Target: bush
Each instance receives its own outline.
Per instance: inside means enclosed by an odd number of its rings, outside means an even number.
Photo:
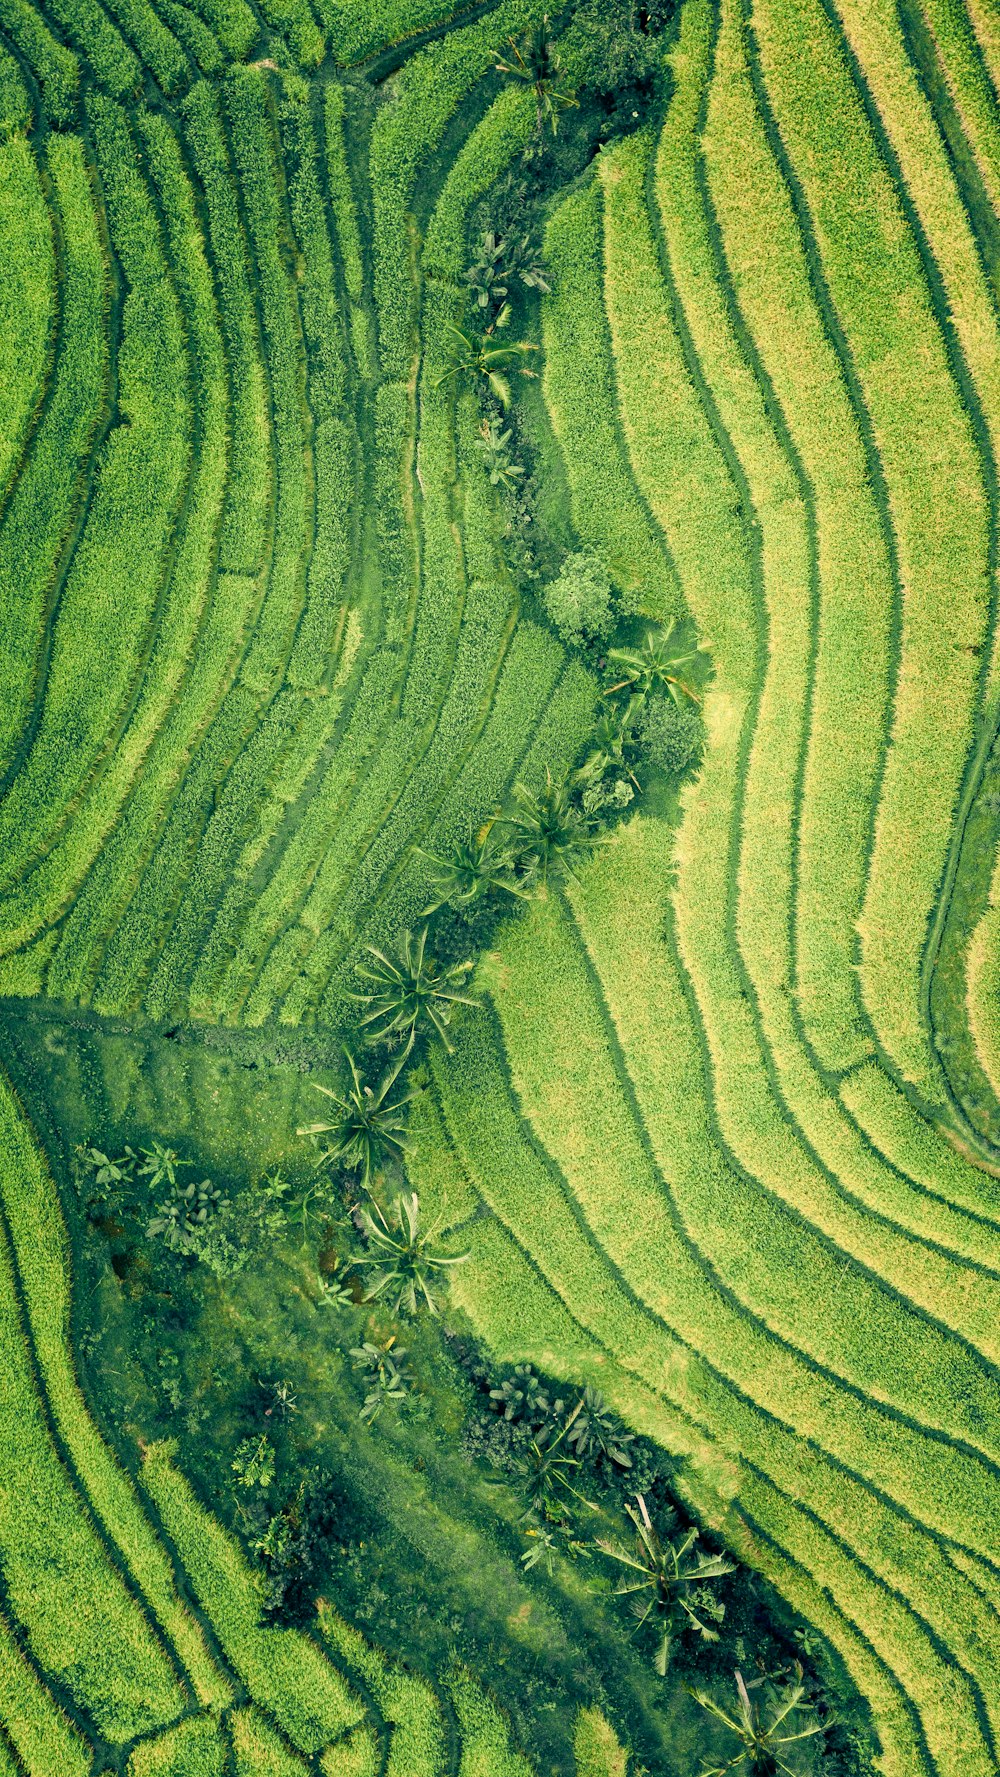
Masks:
[[[658,697],[647,702],[635,725],[634,734],[646,761],[654,770],[667,774],[679,774],[692,764],[700,752],[704,738],[704,726],[697,708],[691,704],[676,705],[667,697]]]
[[[558,577],[544,591],[544,602],[548,616],[565,642],[580,645],[586,641],[608,636],[613,625],[612,586],[606,568],[599,557],[589,552],[578,552],[567,557]]]

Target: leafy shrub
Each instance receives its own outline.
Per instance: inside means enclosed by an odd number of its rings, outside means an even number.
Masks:
[[[693,763],[701,751],[704,739],[704,726],[697,708],[692,705],[675,705],[668,697],[658,697],[647,702],[639,714],[635,725],[634,736],[647,762],[655,771],[670,775],[681,773]]]
[[[598,556],[590,552],[577,552],[567,557],[557,578],[544,591],[544,602],[548,616],[565,642],[580,645],[589,639],[599,639],[608,635],[613,625],[612,586],[606,568]]]

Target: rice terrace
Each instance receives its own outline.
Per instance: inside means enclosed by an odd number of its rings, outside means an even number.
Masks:
[[[1000,1772],[1000,4],[979,0],[0,0],[0,1777],[997,1777]]]

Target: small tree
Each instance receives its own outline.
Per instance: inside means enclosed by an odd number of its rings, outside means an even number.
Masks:
[[[677,775],[686,769],[697,757],[704,742],[705,730],[697,708],[691,704],[678,704],[664,697],[655,697],[645,701],[635,725],[635,740],[649,764],[655,771],[668,775]]]
[[[606,569],[598,556],[590,552],[577,552],[566,557],[558,576],[544,591],[544,603],[549,617],[564,641],[578,645],[588,640],[608,636],[613,624],[612,600],[613,588]]]
[[[376,1026],[369,1033],[369,1040],[377,1043],[400,1033],[411,1040],[427,1023],[439,1036],[450,1054],[453,1048],[446,1030],[455,1004],[476,1006],[480,1003],[460,990],[474,965],[472,960],[445,966],[426,954],[427,926],[415,936],[407,930],[395,960],[373,946],[367,946],[371,962],[357,965],[356,974],[372,986],[354,996],[368,1008],[361,1020],[362,1027]]]
[[[704,1691],[692,1689],[690,1693],[701,1706],[735,1735],[739,1743],[738,1749],[726,1763],[703,1769],[702,1777],[727,1777],[727,1773],[737,1773],[741,1777],[800,1777],[795,1764],[789,1764],[785,1756],[789,1749],[821,1734],[833,1722],[821,1723],[816,1719],[792,1732],[792,1715],[812,1709],[805,1700],[803,1686],[799,1684],[786,1688],[783,1693],[772,1689],[767,1695],[768,1713],[766,1718],[764,1705],[752,1702],[743,1674],[737,1670],[735,1677],[737,1703],[735,1716],[729,1714]]]

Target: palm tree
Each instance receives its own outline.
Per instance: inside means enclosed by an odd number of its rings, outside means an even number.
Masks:
[[[649,631],[640,649],[609,650],[608,659],[624,670],[620,682],[609,688],[606,696],[628,687],[636,700],[644,700],[654,689],[663,689],[679,707],[682,696],[697,704],[701,701],[697,693],[681,674],[682,669],[698,657],[700,647],[681,653],[673,639],[677,624],[674,620],[658,632]]]
[[[509,850],[501,847],[495,838],[495,822],[491,821],[475,834],[470,819],[466,838],[458,838],[444,856],[422,852],[433,867],[436,880],[436,895],[420,916],[426,918],[446,903],[453,907],[466,909],[485,899],[493,890],[501,890],[518,898],[524,898],[524,893],[511,878],[512,860]]]
[[[674,1624],[680,1614],[684,1619],[682,1627],[695,1629],[705,1641],[718,1640],[717,1633],[705,1624],[698,1613],[705,1608],[703,1602],[692,1600],[692,1589],[734,1571],[734,1564],[717,1555],[694,1553],[699,1534],[693,1527],[674,1542],[662,1539],[651,1521],[643,1496],[637,1494],[637,1508],[629,1505],[625,1509],[637,1531],[633,1552],[611,1540],[597,1539],[597,1549],[627,1571],[614,1589],[617,1596],[628,1597],[638,1617],[639,1630],[652,1618],[659,1625],[659,1640],[653,1664],[661,1677],[666,1672]],[[719,1604],[715,1609],[720,1616],[723,1607]]]
[[[384,1295],[392,1295],[391,1305],[393,1313],[415,1315],[422,1301],[434,1315],[438,1312],[437,1293],[440,1281],[437,1274],[468,1260],[470,1252],[449,1256],[433,1247],[438,1223],[427,1229],[420,1228],[419,1197],[414,1193],[408,1197],[400,1194],[396,1199],[388,1222],[376,1203],[374,1217],[367,1211],[361,1212],[364,1229],[372,1248],[368,1261],[380,1271],[377,1280],[366,1290],[365,1301],[373,1301]]]
[[[435,381],[434,387],[438,388],[448,380],[465,375],[475,382],[485,384],[503,408],[509,406],[512,396],[507,373],[538,348],[529,341],[520,341],[507,347],[495,343],[495,333],[507,326],[510,316],[510,305],[505,303],[491,327],[477,339],[450,323],[446,324],[453,341],[453,362]],[[535,372],[521,362],[517,374],[534,378]]]
[[[538,127],[540,131],[548,120],[554,136],[557,130],[559,110],[575,107],[577,102],[572,93],[559,89],[558,82],[561,64],[548,33],[548,16],[523,36],[520,44],[513,38],[508,38],[513,60],[497,62],[497,72],[513,76],[531,86],[536,97]]]
[[[832,1723],[829,1719],[825,1724],[816,1720],[795,1732],[779,1731],[790,1726],[790,1718],[794,1712],[812,1707],[804,1701],[804,1690],[800,1683],[786,1689],[784,1694],[772,1691],[770,1695],[771,1712],[769,1720],[765,1720],[763,1707],[752,1702],[742,1674],[737,1670],[735,1680],[738,1701],[735,1718],[730,1715],[705,1692],[692,1689],[690,1693],[700,1705],[726,1726],[740,1741],[739,1749],[727,1763],[703,1770],[702,1777],[724,1777],[732,1771],[749,1777],[796,1777],[795,1768],[787,1763],[781,1750],[819,1735]]]
[[[315,1168],[338,1161],[351,1169],[360,1169],[366,1190],[373,1171],[385,1160],[402,1157],[406,1149],[404,1109],[412,1097],[412,1093],[393,1096],[393,1088],[410,1054],[413,1038],[374,1088],[361,1079],[351,1051],[344,1049],[351,1077],[347,1095],[343,1098],[327,1087],[314,1083],[315,1089],[336,1104],[338,1115],[332,1122],[319,1122],[299,1128],[296,1133],[313,1137],[333,1136],[333,1141],[321,1147]]]
[[[575,866],[584,861],[598,841],[592,824],[572,801],[569,784],[554,779],[547,768],[545,784],[537,794],[520,784],[515,787],[513,811],[502,820],[510,831],[513,856],[518,868],[528,876],[536,876],[545,886],[551,873],[576,877]]]
[[[427,926],[416,936],[406,931],[397,960],[373,946],[366,947],[373,962],[356,965],[356,974],[373,986],[353,996],[368,1007],[360,1025],[379,1027],[369,1032],[369,1041],[377,1043],[398,1033],[407,1035],[411,1043],[424,1021],[437,1032],[449,1053],[454,1052],[447,1031],[453,1004],[476,1006],[480,1003],[459,990],[474,965],[472,960],[444,966],[426,954]]]

